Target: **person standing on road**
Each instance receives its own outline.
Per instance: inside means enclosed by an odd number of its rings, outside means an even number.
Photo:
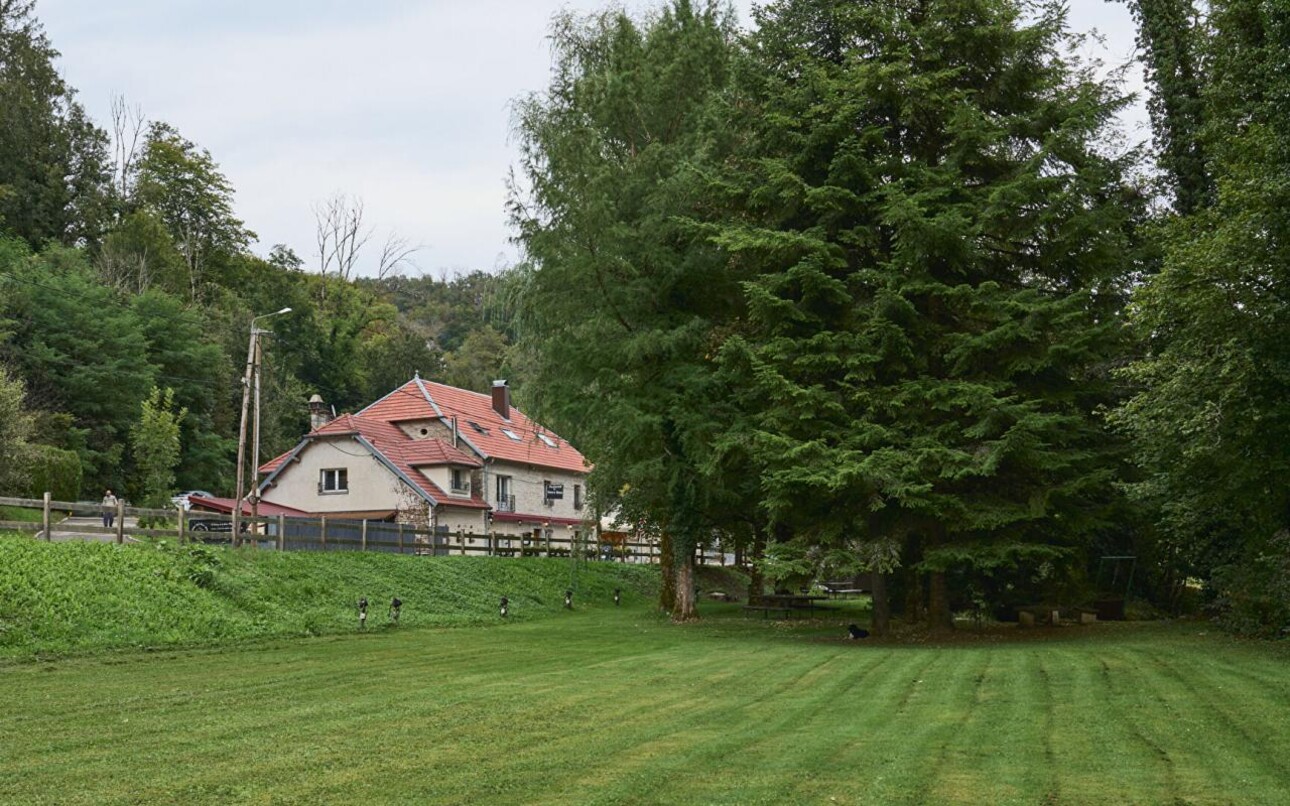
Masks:
[[[103,512],[102,520],[104,528],[111,528],[114,524],[117,505],[117,500],[110,489],[105,491],[105,494],[102,500]]]

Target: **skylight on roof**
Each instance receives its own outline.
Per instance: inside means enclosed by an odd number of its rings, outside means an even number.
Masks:
[[[489,432],[486,428],[472,421],[467,421],[467,424],[477,432],[483,435],[487,435]]]
[[[502,428],[501,431],[508,437],[513,440],[517,441],[521,440],[520,436],[513,431],[506,428]]]
[[[557,448],[558,446],[553,440],[546,435],[539,433],[538,438],[548,446],[552,448]]]

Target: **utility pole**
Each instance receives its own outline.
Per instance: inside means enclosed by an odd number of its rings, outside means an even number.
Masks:
[[[291,312],[291,308],[287,307],[278,311],[252,318],[251,324],[246,367],[243,380],[243,391],[239,432],[236,484],[236,497],[232,515],[232,541],[234,547],[241,547],[241,512],[245,497],[245,468],[248,414],[253,386],[255,395],[255,422],[253,455],[255,466],[253,471],[252,516],[258,516],[258,466],[260,429],[259,424],[259,370],[260,360],[259,335],[266,332],[256,327],[256,322],[261,319]]]
[[[258,337],[268,331],[256,330],[254,339],[255,349],[253,380],[254,413],[253,428],[252,463],[252,482],[250,492],[252,522],[251,529],[258,530],[259,525],[259,509],[258,478],[260,438],[261,429],[260,406],[261,373],[262,365],[262,348]],[[255,538],[252,545],[257,548],[259,540]]]
[[[246,442],[247,434],[247,421],[251,389],[251,381],[254,370],[254,360],[256,345],[256,332],[253,319],[244,376],[237,459],[236,482],[236,493],[232,516],[232,545],[236,548],[241,546],[240,526],[241,522],[241,507],[244,495]]]

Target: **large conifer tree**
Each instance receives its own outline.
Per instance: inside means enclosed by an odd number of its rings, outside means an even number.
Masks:
[[[709,128],[701,124],[711,96],[727,83],[733,32],[717,9],[680,0],[651,17],[637,22],[621,12],[558,19],[552,37],[555,61],[550,88],[519,105],[518,128],[523,150],[523,191],[514,195],[514,216],[530,266],[521,290],[520,334],[535,361],[525,395],[542,417],[577,444],[596,465],[592,480],[600,502],[658,530],[670,540],[665,559],[675,559],[675,599],[664,603],[680,621],[694,617],[693,551],[714,529],[713,487],[704,483],[704,467],[714,428],[713,331],[731,318],[739,297],[721,252],[700,238],[683,218],[697,203],[694,160],[707,149]]]
[[[743,277],[748,317],[734,324],[720,351],[731,388],[740,390],[749,428],[725,442],[755,444],[765,499],[775,520],[822,540],[863,534],[874,543],[905,543],[906,557],[930,572],[933,622],[948,624],[945,570],[977,571],[1069,557],[1097,526],[1097,510],[1109,495],[1108,440],[1093,412],[1109,398],[1106,364],[1120,345],[1124,279],[1133,266],[1132,222],[1138,199],[1122,178],[1129,157],[1112,156],[1108,125],[1124,100],[1070,58],[1077,40],[1065,30],[1060,4],[1043,2],[1028,15],[1012,0],[840,2],[836,0],[782,0],[763,9],[725,124],[745,135],[713,193],[725,207],[708,219],[710,235]]]

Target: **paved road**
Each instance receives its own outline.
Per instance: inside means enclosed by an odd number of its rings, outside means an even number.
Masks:
[[[52,525],[52,542],[81,541],[115,542],[115,533],[108,534],[84,531],[83,527],[103,527],[101,516],[72,516]],[[137,519],[133,517],[125,517],[125,526],[127,530],[137,527]],[[138,542],[127,534],[124,539],[128,542]]]

